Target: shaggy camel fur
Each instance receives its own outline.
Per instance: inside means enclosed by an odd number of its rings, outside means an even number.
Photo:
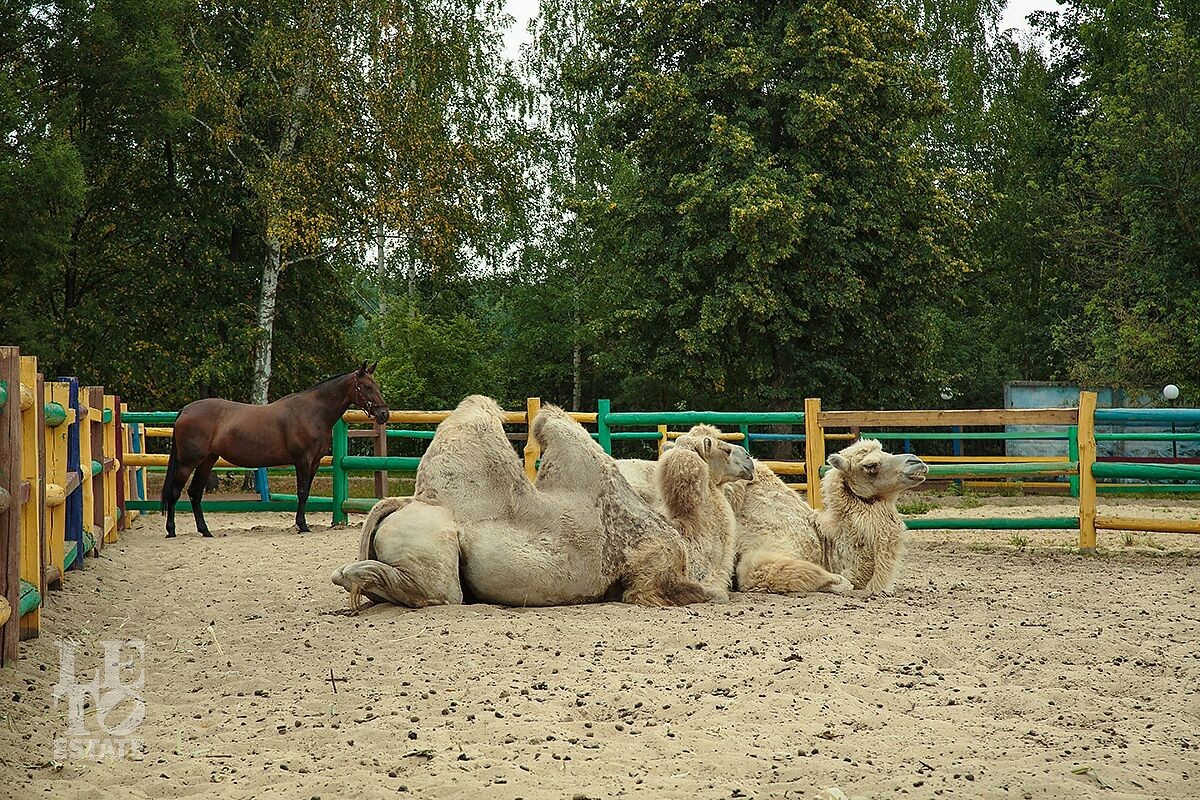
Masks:
[[[895,510],[895,499],[902,491],[923,482],[927,468],[916,456],[884,454],[877,441],[863,440],[828,458],[831,468],[823,483],[824,510],[818,514],[766,466],[756,461],[752,480],[727,484],[725,489],[737,522],[734,582],[736,590],[781,593],[824,591],[842,593],[857,588],[873,593],[891,591],[900,559],[903,524]],[[639,494],[653,500],[656,489],[652,480],[655,462],[626,460],[617,463]],[[710,425],[693,426],[688,436],[715,436],[720,433]],[[858,494],[845,488],[853,484]],[[849,482],[837,477],[850,475]]]
[[[731,445],[714,437],[687,435],[666,446],[654,471],[655,489],[666,518],[682,532],[688,552],[689,575],[703,585],[717,599],[727,599],[732,583],[736,538],[736,524],[733,511],[722,487],[732,482],[748,480],[753,474],[753,462],[743,448]]]
[[[878,441],[863,439],[830,456],[827,461],[831,467],[822,480],[823,508],[816,519],[823,547],[823,562],[825,567],[850,579],[856,589],[864,589],[868,594],[889,593],[893,590],[903,552],[905,526],[896,508],[896,501],[901,493],[922,483],[927,478],[928,468],[915,454],[892,455],[884,452]]]
[[[414,498],[389,498],[377,504],[364,524],[358,561],[334,571],[331,580],[351,593],[351,605],[357,608],[361,597],[413,607],[463,602],[464,592],[481,601],[514,606],[562,605],[618,598],[642,605],[679,605],[708,600],[714,595],[688,576],[687,551],[681,534],[633,492],[612,461],[580,425],[555,406],[543,406],[530,431],[542,449],[541,469],[536,485],[528,483],[519,459],[504,434],[500,408],[487,397],[470,396],[440,425],[418,468]]]

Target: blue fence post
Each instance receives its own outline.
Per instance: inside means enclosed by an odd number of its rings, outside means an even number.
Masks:
[[[268,478],[267,468],[263,467],[259,467],[256,471],[255,480],[255,488],[263,502],[268,502],[270,499],[270,492]]]
[[[65,538],[68,543],[74,543],[75,556],[70,569],[79,569],[83,567],[84,546],[83,527],[83,496],[82,483],[83,475],[80,462],[80,424],[86,424],[86,419],[82,418],[80,408],[78,379],[73,377],[59,377],[57,381],[68,383],[68,405],[75,411],[76,421],[68,430],[67,471],[79,472],[81,480],[79,487],[65,500]]]

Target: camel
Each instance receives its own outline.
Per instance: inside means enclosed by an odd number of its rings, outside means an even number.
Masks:
[[[857,589],[870,593],[886,593],[892,590],[901,557],[904,525],[894,506],[899,493],[923,482],[928,468],[915,456],[885,454],[877,441],[864,439],[829,457],[830,469],[822,482],[823,511],[816,512],[766,466],[755,460],[752,480],[727,483],[725,490],[736,519],[736,551],[733,577],[736,590],[778,593],[800,593],[819,591],[842,593]],[[655,502],[657,490],[652,480],[656,461],[621,460],[617,464],[639,494]],[[705,424],[691,428],[687,436],[717,436],[720,431]]]
[[[649,606],[684,605],[722,597],[689,577],[688,552],[682,534],[632,490],[611,459],[578,423],[556,406],[543,405],[529,432],[543,449],[537,484],[531,484],[504,433],[500,408],[489,397],[469,396],[441,424],[420,463],[413,498],[388,498],[377,503],[364,523],[358,561],[334,570],[331,580],[351,593],[351,606],[357,611],[363,598],[411,607],[463,603],[465,595],[480,601],[511,606],[565,605],[612,599]]]
[[[736,538],[736,521],[723,487],[735,481],[746,481],[753,476],[753,463],[745,449],[706,435],[688,435],[664,446],[664,453],[658,462],[653,462],[654,499],[650,502],[683,534],[688,553],[689,575],[702,584],[715,599],[726,600],[732,585]]]

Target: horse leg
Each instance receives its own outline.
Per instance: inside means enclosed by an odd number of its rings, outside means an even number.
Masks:
[[[204,537],[211,538],[212,536],[204,520],[201,503],[209,475],[218,458],[216,455],[211,455],[206,458],[195,468],[188,492],[189,497],[192,502],[192,507],[197,529]]]
[[[310,531],[305,518],[305,508],[313,480],[320,462],[320,456],[314,462],[298,462],[296,466],[297,492],[298,503],[295,523],[298,533],[306,533]]]
[[[169,464],[166,480],[163,489],[163,497],[167,518],[166,522],[167,538],[175,538],[176,534],[175,523],[175,507],[183,491],[194,468],[193,465],[184,463],[178,453],[172,453],[173,464]]]

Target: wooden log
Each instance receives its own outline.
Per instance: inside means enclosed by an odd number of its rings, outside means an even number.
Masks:
[[[825,462],[826,457],[823,427],[827,424],[823,420],[824,415],[821,411],[821,402],[819,398],[806,398],[805,403],[805,463],[813,466],[806,473],[807,496],[809,505],[818,510],[822,507],[820,468]]]
[[[897,428],[971,426],[1032,425],[1072,425],[1077,422],[1079,411],[1073,408],[1051,409],[992,409],[970,410],[902,410],[880,411],[826,411],[821,413],[820,422],[822,427]]]
[[[103,402],[103,388],[95,386],[81,387],[80,391],[89,409],[86,421],[81,430],[81,459],[85,473],[90,472],[87,468],[88,464],[100,463],[104,455]],[[99,472],[84,484],[86,489],[85,504],[91,508],[90,527],[89,527],[85,509],[85,531],[92,533],[95,539],[92,554],[98,557],[103,549],[105,509],[105,500],[104,471]],[[85,561],[82,557],[86,552],[81,551],[78,563],[82,565]],[[86,432],[87,446],[83,448],[83,437]]]
[[[1097,529],[1176,533],[1200,533],[1200,520],[1176,520],[1145,518],[1097,517],[1094,524]]]
[[[1080,521],[1079,548],[1092,550],[1097,546],[1096,529],[1096,479],[1093,473],[1096,457],[1097,448],[1095,436],[1095,415],[1097,399],[1096,392],[1080,392],[1077,432],[1079,459],[1079,515]]]
[[[58,558],[53,562],[61,566],[67,561],[68,541],[77,556],[84,548],[84,530],[91,530],[91,509],[90,498],[91,462],[89,449],[85,470],[83,463],[82,452],[87,435],[88,422],[87,415],[77,378],[64,377],[59,379],[65,401],[75,418],[66,430],[65,453],[67,470],[79,476],[79,490],[68,494],[65,515],[64,542],[58,545]],[[72,562],[72,569],[81,568],[81,560],[76,556]]]
[[[526,415],[528,436],[523,449],[524,466],[526,475],[530,482],[536,482],[537,476],[537,462],[541,455],[540,445],[531,434],[533,422],[540,411],[541,401],[539,397],[529,397],[527,401]]]
[[[12,501],[7,510],[0,515],[0,596],[5,598],[9,611],[0,633],[0,666],[15,659],[19,654],[20,627],[17,615],[20,603],[21,529],[21,504]],[[20,394],[20,356],[17,347],[0,347],[0,380],[7,390],[8,400],[0,408],[0,484],[14,499],[18,496],[22,467],[22,428]]]
[[[31,490],[21,509],[20,578],[38,589],[40,598],[46,596],[42,572],[42,514],[45,488],[41,468],[43,457],[44,438],[41,434],[44,424],[44,401],[41,396],[36,356],[21,356],[20,365],[22,386],[30,387],[31,401],[21,414],[21,432],[22,444],[21,477]],[[25,639],[37,638],[41,625],[41,607],[40,603],[20,618],[20,638]]]

